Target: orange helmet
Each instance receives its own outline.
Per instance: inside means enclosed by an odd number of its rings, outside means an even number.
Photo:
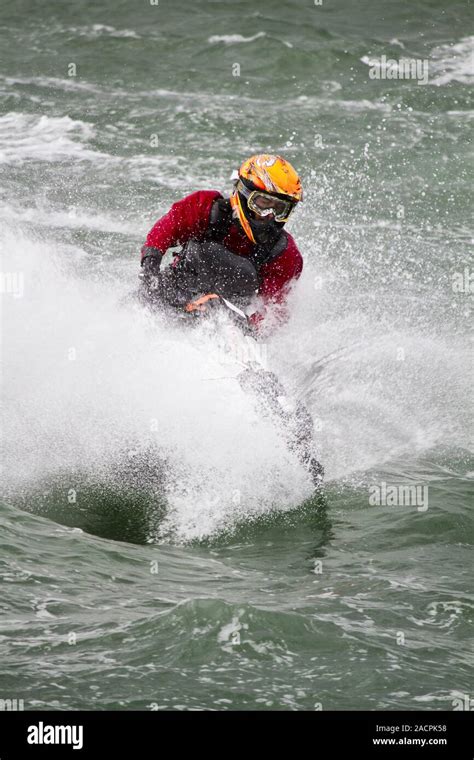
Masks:
[[[234,213],[250,240],[255,243],[265,241],[271,226],[277,228],[278,233],[291,214],[297,203],[303,199],[303,195],[300,178],[292,165],[280,156],[268,154],[258,154],[247,159],[240,167],[235,187],[230,199]],[[264,219],[271,215],[272,220]]]

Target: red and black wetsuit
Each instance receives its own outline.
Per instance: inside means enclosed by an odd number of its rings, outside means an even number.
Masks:
[[[173,204],[169,212],[159,219],[150,231],[142,250],[142,259],[151,247],[165,253],[169,248],[185,244],[192,238],[202,239],[212,226],[211,219],[211,210],[215,201],[223,197],[218,191],[204,191],[195,192]],[[300,276],[303,266],[303,259],[292,236],[284,232],[286,243],[276,257],[262,264],[258,271],[260,282],[258,293],[264,304],[273,303],[283,305],[292,282]],[[237,222],[232,220],[221,241],[228,250],[243,257],[251,257],[256,246],[250,240]],[[259,322],[262,318],[263,314],[255,314],[252,321]],[[284,316],[280,308],[280,316]]]

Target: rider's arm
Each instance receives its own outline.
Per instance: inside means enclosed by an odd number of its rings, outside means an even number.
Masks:
[[[258,329],[265,318],[271,314],[274,322],[282,324],[288,320],[289,316],[286,300],[292,284],[300,277],[303,267],[303,259],[292,237],[288,234],[288,245],[284,252],[275,260],[262,267],[261,273],[262,281],[258,292],[262,305],[249,319],[250,323]]]
[[[168,213],[158,220],[148,234],[145,244],[141,250],[141,261],[146,257],[164,255],[169,248],[183,244],[193,237],[200,237],[207,230],[212,203],[216,198],[221,197],[218,191],[197,191],[174,203]]]

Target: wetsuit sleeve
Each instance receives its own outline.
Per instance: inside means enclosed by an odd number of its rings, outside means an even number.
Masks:
[[[285,323],[289,317],[286,300],[292,285],[300,276],[303,268],[303,258],[292,237],[288,234],[288,245],[284,252],[276,259],[263,267],[261,271],[262,282],[259,291],[259,296],[262,302],[262,306],[250,318],[251,323],[257,328],[270,310],[278,323]]]
[[[215,199],[222,196],[218,191],[197,191],[174,203],[168,213],[158,220],[148,234],[145,244],[142,249],[142,258],[146,255],[147,249],[156,249],[164,254],[169,248],[183,244],[193,237],[199,237],[204,234],[208,226],[210,213],[212,204]]]

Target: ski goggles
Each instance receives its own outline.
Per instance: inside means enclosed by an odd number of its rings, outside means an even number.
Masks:
[[[241,182],[239,182],[238,191],[246,198],[248,207],[253,212],[262,217],[273,215],[276,222],[286,222],[297,204],[293,201],[289,201],[281,199],[259,190],[250,190]]]

